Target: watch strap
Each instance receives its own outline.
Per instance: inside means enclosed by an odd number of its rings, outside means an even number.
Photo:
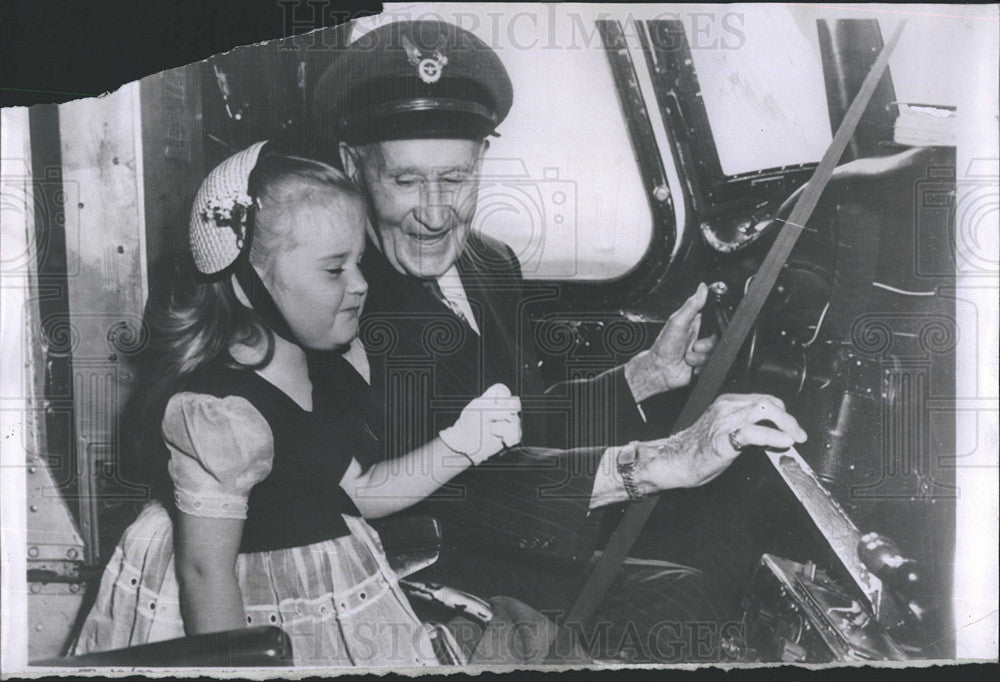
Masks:
[[[627,445],[619,454],[617,464],[618,472],[622,479],[624,488],[629,498],[633,500],[641,499],[645,497],[639,490],[635,482],[634,476],[635,468],[639,459],[638,443],[632,442]]]

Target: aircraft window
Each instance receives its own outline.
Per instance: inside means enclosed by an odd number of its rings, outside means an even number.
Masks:
[[[514,106],[488,151],[474,228],[508,243],[518,255],[527,279],[597,282],[622,276],[638,264],[648,250],[653,232],[653,215],[617,96],[611,69],[594,22],[611,18],[657,22],[670,18],[683,27],[711,133],[709,144],[718,155],[720,176],[731,177],[785,166],[799,169],[782,187],[790,191],[808,177],[808,165],[818,162],[832,138],[814,10],[769,4],[726,13],[715,6],[696,6],[683,12],[648,6],[629,6],[629,12],[613,12],[599,6],[550,5],[543,11],[530,4],[498,5],[485,14],[446,10],[447,5],[408,5],[397,13],[404,18],[439,18],[468,28],[496,50],[509,72],[514,88]],[[950,104],[947,71],[963,60],[944,60],[933,83],[919,75],[929,64],[924,44],[935,36],[913,33],[903,39],[891,63],[899,101]],[[723,203],[741,193],[758,191],[717,177],[703,189]],[[397,17],[392,11],[356,23],[360,33]],[[672,157],[666,156],[667,175],[677,176]],[[682,213],[684,203],[674,196],[675,211]],[[635,32],[627,21],[622,24],[630,37]],[[640,69],[640,86],[650,78]],[[656,98],[644,91],[647,106]],[[678,228],[683,228],[683,215],[676,215]],[[843,10],[842,15],[871,15]]]
[[[725,41],[715,42],[713,48],[697,49],[699,42],[690,22],[684,24],[691,54],[723,173],[728,176],[769,168],[818,162],[832,138],[815,22],[797,21],[789,9],[781,6],[763,6],[743,14],[745,42],[737,49],[727,49]]]
[[[974,32],[971,22],[943,21],[923,23],[911,20],[906,27],[890,60],[889,65],[897,100],[901,102],[949,106],[956,106],[960,104],[958,91],[969,56],[967,45]],[[895,27],[880,19],[883,35],[888,36]]]
[[[475,228],[508,243],[518,255],[526,279],[592,281],[621,277],[638,264],[648,249],[652,234],[652,215],[604,49],[594,24],[599,12],[576,8],[571,16],[562,13],[529,11],[518,5],[491,7],[490,20],[469,28],[497,50],[510,74],[515,96],[510,115],[499,128],[500,137],[492,139],[483,178]],[[538,49],[548,41],[561,49]]]

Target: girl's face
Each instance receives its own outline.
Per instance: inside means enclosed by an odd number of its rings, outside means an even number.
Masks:
[[[315,185],[303,193],[293,192],[271,206],[266,205],[258,214],[258,225],[264,228],[257,233],[260,257],[251,259],[291,330],[304,347],[319,350],[329,350],[348,344],[357,336],[359,321],[367,290],[367,283],[358,268],[363,249],[366,215],[361,199],[333,188]]]

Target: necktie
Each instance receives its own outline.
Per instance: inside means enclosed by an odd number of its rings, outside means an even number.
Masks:
[[[469,320],[468,316],[456,302],[448,298],[444,293],[439,283],[436,279],[428,279],[426,284],[435,297],[443,303],[472,329],[476,330],[477,326]]]

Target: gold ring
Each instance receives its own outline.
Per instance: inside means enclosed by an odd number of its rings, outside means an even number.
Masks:
[[[740,431],[737,429],[728,434],[728,439],[730,444],[735,451],[741,451],[747,446],[738,441],[736,434]]]

